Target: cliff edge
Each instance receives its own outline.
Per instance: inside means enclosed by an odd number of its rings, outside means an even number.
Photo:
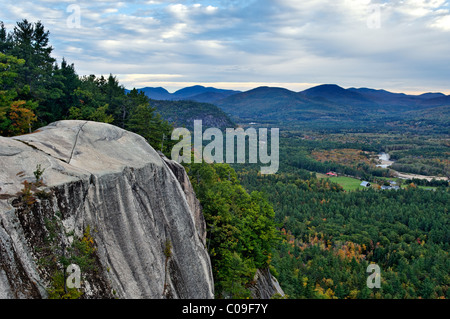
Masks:
[[[140,136],[108,124],[85,121],[58,121],[31,134],[10,138],[0,137],[0,298],[47,298],[57,290],[57,274],[62,272],[66,280],[66,263],[80,264],[82,298],[214,298],[214,287],[210,261],[205,245],[206,229],[200,207],[188,178],[180,165],[161,156]]]

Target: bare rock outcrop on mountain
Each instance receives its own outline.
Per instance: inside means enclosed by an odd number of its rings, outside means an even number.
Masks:
[[[266,269],[258,269],[254,277],[255,284],[250,288],[252,296],[252,298],[257,299],[269,299],[277,297],[278,298],[284,298],[285,294],[278,281],[270,272],[268,268]]]
[[[11,138],[0,137],[0,298],[47,298],[55,282],[55,273],[63,268],[63,260],[72,256],[71,261],[81,263],[81,290],[84,298],[214,298],[214,287],[210,261],[205,245],[206,229],[201,209],[183,167],[159,155],[142,137],[108,124],[82,121],[59,121],[28,135]],[[85,256],[76,243],[81,243],[90,256]]]

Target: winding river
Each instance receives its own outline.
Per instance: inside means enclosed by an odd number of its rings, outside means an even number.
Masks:
[[[395,162],[390,160],[390,155],[387,153],[383,153],[385,152],[381,153],[378,156],[380,163],[381,164],[376,165],[377,167],[386,168],[392,165]]]
[[[446,177],[428,176],[415,174],[407,173],[403,173],[396,171],[393,170],[395,176],[404,179],[413,179],[411,178],[424,179],[431,181],[432,179],[441,180],[448,180],[448,178]],[[376,165],[377,167],[386,168],[387,168],[393,164],[395,162],[390,160],[390,155],[387,153],[383,153],[378,154],[378,158],[380,162],[380,164]]]

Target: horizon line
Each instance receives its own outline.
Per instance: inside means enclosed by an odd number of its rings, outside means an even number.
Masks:
[[[322,85],[336,85],[345,89],[354,88],[359,89],[364,88],[378,90],[384,90],[393,93],[402,93],[408,95],[419,95],[429,93],[441,93],[445,95],[450,95],[450,91],[446,91],[430,89],[403,89],[405,90],[382,88],[375,88],[367,86],[350,86],[346,87],[335,83],[304,83],[282,82],[177,82],[156,81],[152,82],[140,82],[132,84],[124,85],[125,89],[130,90],[134,88],[141,89],[149,87],[152,88],[163,88],[172,94],[181,89],[195,86],[212,87],[217,89],[234,90],[244,92],[252,90],[261,87],[282,88],[296,92],[300,92],[310,88]]]

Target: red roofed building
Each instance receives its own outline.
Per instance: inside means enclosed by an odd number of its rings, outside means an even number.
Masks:
[[[326,175],[331,176],[338,176],[336,173],[332,172],[328,172],[327,174],[326,172]]]

